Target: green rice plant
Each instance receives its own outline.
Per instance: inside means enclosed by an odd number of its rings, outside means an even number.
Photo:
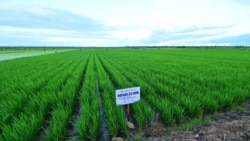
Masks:
[[[49,128],[45,130],[46,140],[50,141],[55,140],[63,140],[63,136],[65,133],[65,128],[69,119],[70,111],[69,107],[66,107],[62,106],[62,107],[57,109],[52,112],[52,117],[51,122]]]
[[[215,97],[211,97],[211,94],[207,96],[202,96],[201,99],[201,104],[202,110],[208,113],[212,113],[216,112],[219,108],[219,107],[218,103],[216,99],[213,98]]]
[[[154,90],[154,89],[146,84],[134,74],[137,74],[138,72],[131,73],[127,72],[131,69],[127,69],[128,71],[126,72],[126,76],[127,75],[134,78],[133,81],[138,82],[136,83],[141,84],[141,89],[146,91],[143,92],[148,93],[152,95],[146,95],[151,98],[152,98],[153,95],[154,98],[155,99],[159,99],[155,97],[156,96],[152,94],[155,93]],[[165,104],[155,104],[159,102],[154,102],[156,101],[151,99],[150,101],[151,101],[150,103],[155,106],[158,107],[156,108],[162,112],[164,111],[168,113],[163,113],[166,115],[163,115],[163,118],[167,120],[165,121],[169,124],[172,124],[173,122],[173,118],[171,113],[170,115],[171,110],[165,110],[165,108],[163,108]],[[167,117],[172,117],[170,118],[165,118]]]
[[[185,97],[181,99],[180,100],[182,105],[183,103],[183,105],[185,109],[184,108],[185,112],[185,115],[191,118],[194,117],[198,116],[202,111],[200,104],[200,103],[197,102],[188,97]]]
[[[94,113],[90,113],[91,117],[89,123],[87,124],[88,128],[88,134],[89,132],[88,137],[89,139],[95,141],[96,139],[97,141],[100,133],[100,122],[99,124],[100,120],[100,113],[98,112],[92,112]]]
[[[91,55],[90,58],[86,71],[81,94],[80,95],[81,114],[78,121],[76,122],[77,130],[81,140],[98,140],[98,139],[100,132],[99,127],[100,129],[100,122],[101,120],[99,108],[99,103],[97,94],[96,89],[95,74],[93,70],[94,70],[94,64],[93,55]]]
[[[185,111],[184,113],[185,110],[177,105],[170,105],[173,107],[171,107],[173,114],[174,119],[175,117],[175,123],[181,123],[184,117]]]
[[[160,102],[159,100],[157,104],[156,104],[160,111],[161,111],[160,116],[166,124],[167,125],[172,125],[174,122],[173,111],[171,109],[171,105],[168,105],[170,104],[166,101],[160,100]]]
[[[133,104],[132,106],[134,110],[134,112],[133,113],[136,120],[137,125],[139,129],[139,130],[143,130],[141,129],[148,127],[146,126],[150,126],[150,124],[153,118],[153,115],[151,107],[147,106],[144,106],[147,104],[143,101],[145,100],[141,100],[138,102]]]
[[[84,141],[88,139],[85,138],[88,136],[87,130],[88,131],[86,127],[87,127],[87,125],[88,119],[86,118],[79,118],[79,122],[78,120],[77,125],[74,125],[77,127],[78,133],[80,137],[80,140]]]
[[[114,137],[118,135],[119,131],[119,125],[117,121],[117,120],[114,115],[115,115],[114,112],[113,112],[110,110],[106,110],[105,112],[107,117],[107,121],[106,121],[107,123],[110,134],[110,135]]]
[[[116,113],[117,117],[116,117],[118,121],[120,129],[119,129],[121,133],[127,137],[129,136],[129,131],[126,124],[126,120],[125,117],[126,117],[125,113],[123,109],[123,107],[116,107]],[[122,120],[119,120],[120,119]]]
[[[10,116],[4,116],[0,126],[7,130],[9,127],[21,125],[23,120],[16,119],[15,117],[23,117],[23,115],[31,116],[32,114],[42,113],[42,120],[40,118],[39,122],[43,121],[46,113],[47,115],[46,108],[50,103],[54,103],[54,100],[57,99],[54,94],[58,91],[59,85],[66,77],[61,77],[70,75],[63,75],[63,73],[71,73],[75,69],[79,71],[82,69],[81,67],[84,62],[81,60],[75,61],[79,55],[72,57],[71,53],[60,55],[55,55],[58,57],[64,57],[68,55],[69,58],[61,59],[57,60],[61,62],[55,65],[55,61],[50,61],[48,58],[52,59],[52,57],[35,57],[36,59],[32,58],[35,60],[22,59],[19,63],[21,64],[9,65],[12,66],[19,67],[19,69],[14,69],[20,71],[13,73],[12,69],[8,69],[6,69],[10,71],[4,75],[6,75],[5,80],[6,82],[0,80],[1,84],[9,83],[16,80],[16,84],[14,82],[10,89],[2,90],[0,95],[6,95],[0,98],[5,98],[5,101],[12,99],[14,103],[6,105],[6,111],[2,109],[2,112],[6,112]],[[75,90],[71,88],[71,90],[64,93],[67,99],[72,99],[72,93]],[[40,123],[39,126],[36,126],[36,129],[32,129],[31,134],[33,130],[34,131],[38,131],[42,126]],[[70,105],[70,101],[66,101],[65,104]],[[11,62],[18,62],[18,60],[8,61]],[[25,64],[25,69],[20,65]],[[8,94],[9,92],[13,93],[12,95]],[[40,67],[45,65],[45,67],[38,68]],[[74,79],[74,84],[77,82]],[[33,61],[36,63],[29,63]],[[45,62],[48,60],[49,64]],[[75,68],[79,65],[78,69]],[[18,75],[21,73],[23,75]],[[71,64],[71,67],[68,66]],[[75,76],[72,76],[73,79]],[[27,60],[27,62],[23,61]],[[1,70],[1,68],[0,71],[5,72]],[[80,73],[76,73],[77,75]],[[36,83],[32,83],[35,81]],[[74,87],[74,85],[70,86]],[[29,69],[26,68],[29,67]]]
[[[85,109],[82,109],[82,113],[79,118],[79,119],[76,124],[78,134],[80,135],[80,139],[84,141],[87,140],[88,132],[88,126],[90,115],[89,107],[85,107],[87,106],[83,107],[81,107]]]
[[[18,88],[19,92],[18,93],[22,92],[22,94],[17,94],[17,91],[11,98],[11,99],[15,99],[15,97],[19,97],[20,99],[14,101],[18,104],[9,104],[12,105],[13,109],[12,111],[8,111],[9,115],[13,115],[16,114],[16,117],[17,115],[26,110],[20,109],[20,107],[24,107],[27,105],[29,105],[29,100],[26,99],[32,99],[34,95],[34,93],[39,93],[38,91],[44,90],[40,88],[38,88],[46,84],[47,79],[48,79],[55,74],[58,74],[60,77],[60,73],[57,72],[57,70],[57,69],[54,69],[55,66],[51,66],[50,68],[56,70],[56,71],[50,72],[47,73],[47,78],[43,71],[38,71],[35,73],[31,73],[31,74],[26,76],[26,74],[18,76],[18,82],[16,86],[22,88],[21,91]],[[39,79],[37,82],[37,76],[41,74],[43,75],[43,79]],[[58,68],[60,69],[58,69],[60,71],[64,69],[64,67]],[[2,91],[5,92],[3,93],[9,93],[7,88],[7,91]],[[63,66],[67,67],[67,62],[64,62],[66,64]],[[33,68],[29,70],[37,70]],[[38,83],[33,83],[34,81],[34,80]],[[8,95],[6,94],[6,96],[11,96],[8,94]],[[18,113],[14,112],[17,111],[18,111]],[[19,84],[19,80],[21,84]],[[61,65],[63,64],[58,64]],[[28,108],[31,109],[33,108]],[[60,61],[62,62],[64,61]],[[37,64],[36,65],[37,67]],[[14,75],[15,77],[15,74]],[[4,112],[4,109],[3,110]]]
[[[93,94],[88,96],[90,96],[89,102],[90,108],[89,119],[88,117],[89,121],[87,122],[88,132],[88,139],[93,140],[97,140],[99,136],[100,130],[100,123],[101,119],[100,121],[101,116],[100,118],[99,106],[99,102],[97,96],[97,92],[96,94],[94,90],[94,92],[90,94]],[[95,99],[91,100],[91,97],[95,97]],[[86,108],[85,109],[86,111]]]
[[[106,54],[100,51],[98,53],[101,58],[106,58],[110,64],[114,64],[115,69],[119,68],[120,72],[126,71],[123,75],[133,79],[128,81],[139,82],[140,79],[134,75],[140,76],[144,81],[147,80],[147,83],[154,87],[152,91],[147,86],[143,88],[144,92],[152,94],[155,90],[162,98],[166,98],[172,102],[178,104],[178,107],[185,107],[185,114],[182,109],[179,112],[173,113],[176,121],[180,121],[183,117],[183,114],[195,117],[200,115],[204,112],[212,112],[222,108],[219,107],[226,107],[244,99],[244,96],[239,96],[245,92],[239,90],[233,89],[229,91],[221,91],[224,89],[233,85],[237,85],[236,83],[232,84],[227,82],[234,82],[234,80],[228,81],[232,75],[237,77],[238,73],[234,74],[236,66],[225,73],[225,69],[232,66],[231,61],[230,63],[225,61],[221,64],[215,61],[221,59],[221,54],[215,53],[216,49],[212,50],[200,51],[207,57],[195,54],[196,49],[184,50],[189,52],[185,53],[182,49],[178,50],[158,51],[150,50],[150,52],[139,50],[134,50],[132,51],[124,49],[125,50],[117,50]],[[244,85],[240,84],[239,86],[247,86],[248,83],[245,78],[239,77],[240,79],[236,82],[244,82]],[[214,98],[209,101],[210,93],[216,93],[219,91],[221,92],[212,97]],[[220,93],[230,93],[231,101],[230,98],[225,98],[225,95]],[[242,61],[245,59],[249,61],[249,57],[244,56],[241,62],[245,65]],[[236,54],[227,56],[227,58],[234,58]],[[189,98],[188,103],[184,100]],[[216,55],[211,56],[211,52]],[[245,74],[249,75],[249,72],[246,72]],[[197,81],[191,81],[193,80],[197,78]],[[168,85],[164,87],[163,83]],[[210,105],[202,103],[203,101]],[[108,62],[105,60],[104,65]],[[218,50],[222,52],[226,50]],[[180,101],[180,97],[184,98]],[[221,95],[221,98],[216,96]],[[184,91],[185,96],[182,95]],[[207,108],[205,110],[201,107]],[[237,96],[234,95],[238,92]],[[142,59],[136,59],[138,58],[144,58]],[[197,60],[194,58],[200,58]],[[194,106],[190,105],[194,103]],[[181,114],[182,116],[176,116]]]
[[[111,82],[110,82],[108,74],[105,71],[99,59],[95,56],[95,62],[97,69],[98,78],[100,83],[100,88],[102,96],[103,104],[105,110],[104,110],[106,115],[108,128],[111,136],[117,136],[120,131],[121,131],[126,134],[126,128],[125,130],[126,124],[126,122],[124,114],[122,113],[123,111],[118,112],[120,111],[118,109],[122,107],[116,107],[115,102],[115,98],[114,94],[112,95],[111,95],[115,90]]]
[[[0,140],[6,141],[17,140],[33,140],[35,137],[43,121],[43,116],[41,112],[36,113],[38,114],[24,115],[19,115],[21,116],[17,118],[14,118],[12,126],[7,126],[3,125],[2,128],[2,133],[0,137]]]

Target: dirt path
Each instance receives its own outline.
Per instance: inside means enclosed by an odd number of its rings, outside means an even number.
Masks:
[[[19,58],[29,57],[43,55],[55,53],[52,51],[42,52],[42,51],[40,52],[28,52],[18,53],[4,54],[0,54],[0,61],[9,60]]]
[[[147,129],[140,133],[140,136],[144,137],[143,138],[143,140],[150,141],[250,141],[250,101],[248,101],[237,107],[229,111],[224,111],[218,112],[212,115],[207,115],[203,117],[211,120],[211,123],[196,126],[190,130],[186,131],[182,131],[178,128],[170,129],[168,129],[162,125],[156,125],[157,128],[151,127]]]

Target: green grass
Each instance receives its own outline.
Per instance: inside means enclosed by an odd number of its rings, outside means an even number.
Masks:
[[[180,129],[184,131],[193,129],[194,127],[199,125],[206,124],[206,125],[211,124],[211,120],[209,119],[205,119],[195,118],[193,119],[187,123],[183,123],[180,127]]]
[[[247,109],[247,107],[242,106],[238,106],[236,109],[236,111],[240,113],[244,113]]]

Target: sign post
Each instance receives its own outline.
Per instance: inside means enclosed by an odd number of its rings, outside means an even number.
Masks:
[[[132,87],[134,88],[119,89],[115,91],[116,93],[116,102],[117,106],[124,105],[136,102],[140,100],[140,87]]]
[[[130,106],[131,105],[127,104],[127,115],[129,118],[130,114]]]
[[[123,105],[127,105],[127,113],[129,117],[130,112],[130,108],[129,104],[132,103],[136,102],[140,100],[140,87],[131,87],[133,88],[119,89],[115,91],[116,93],[116,105],[118,106]]]

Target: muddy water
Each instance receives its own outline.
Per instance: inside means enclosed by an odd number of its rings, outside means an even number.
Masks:
[[[18,53],[1,54],[0,55],[0,61],[9,60],[19,58],[34,56],[49,54],[55,53],[54,51],[51,51],[47,52],[32,52]]]

